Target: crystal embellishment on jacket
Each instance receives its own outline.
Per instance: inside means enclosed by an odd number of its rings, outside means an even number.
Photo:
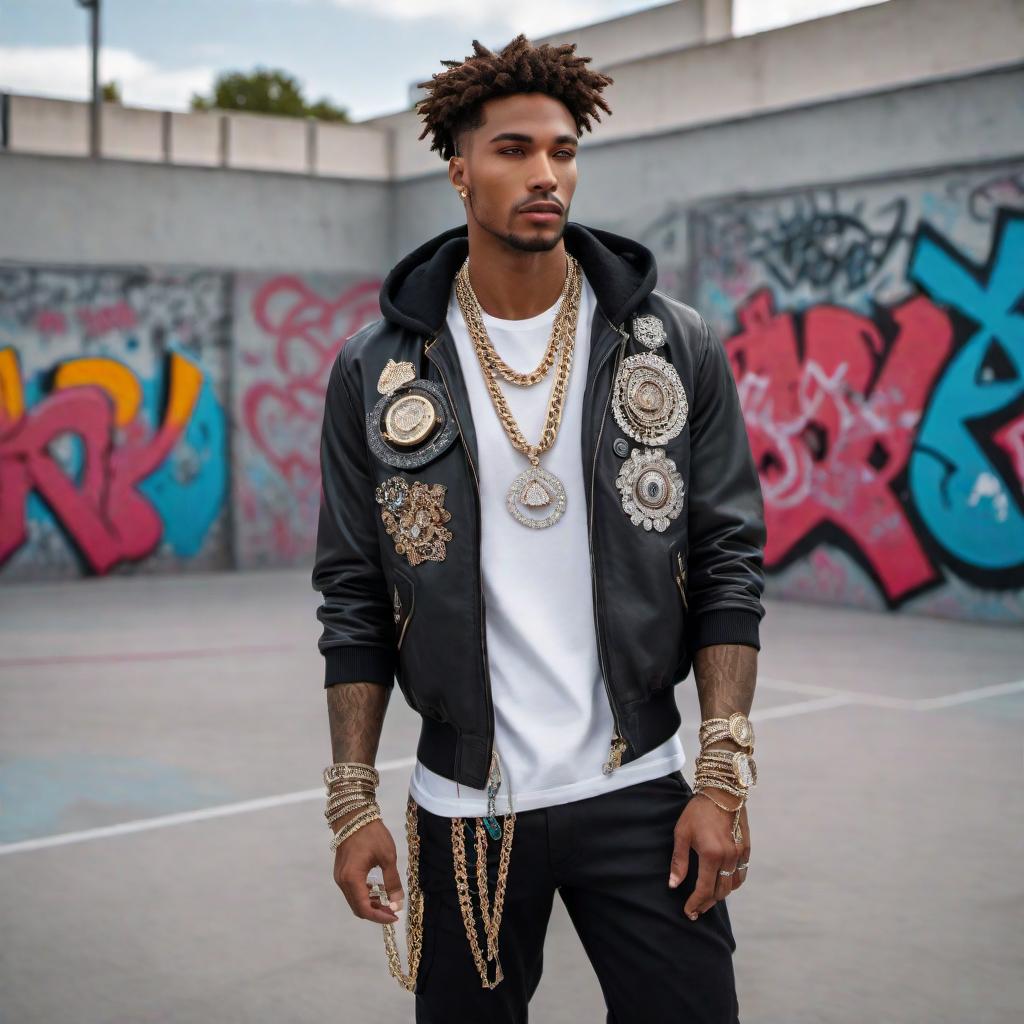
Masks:
[[[671,520],[677,517],[683,508],[685,489],[681,476],[672,460],[667,458],[662,448],[641,450],[634,448],[629,458],[623,465],[616,480],[616,485],[620,491],[623,510],[630,518],[632,523],[649,531],[665,532]]]
[[[614,382],[613,409],[615,419],[624,433],[643,445],[661,445],[678,436],[686,422],[689,408],[684,388],[675,367],[654,352],[641,352],[623,359]]]
[[[444,524],[450,521],[451,516],[444,506],[447,487],[442,484],[427,484],[419,481],[409,484],[402,476],[393,476],[376,487],[375,494],[376,500],[381,507],[381,515],[387,532],[394,542],[396,553],[405,556],[410,566],[415,566],[425,561],[443,561],[446,556],[446,543],[452,540],[453,534]]]
[[[661,319],[653,314],[634,317],[633,326],[633,335],[639,343],[652,350],[664,345],[667,339],[667,334]]]

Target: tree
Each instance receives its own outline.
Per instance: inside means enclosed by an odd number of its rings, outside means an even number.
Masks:
[[[303,95],[302,85],[296,78],[283,70],[258,67],[251,73],[234,71],[221,73],[215,81],[211,97],[193,94],[190,105],[193,110],[234,110],[294,117],[313,117],[321,120],[348,122],[350,118],[346,108],[335,106],[326,96],[313,103],[307,102]]]
[[[113,80],[102,85],[101,89],[102,101],[107,102],[120,104],[122,101],[119,82]]]

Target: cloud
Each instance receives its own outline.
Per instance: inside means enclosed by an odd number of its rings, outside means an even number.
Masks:
[[[0,89],[21,93],[82,100],[90,95],[90,53],[87,45],[42,47],[24,46],[0,46]],[[186,109],[192,93],[209,91],[215,76],[213,67],[200,66],[172,69],[162,68],[126,49],[102,48],[100,56],[100,82],[118,81],[125,104],[171,109]]]
[[[653,0],[560,0],[556,5],[549,0],[518,0],[511,4],[504,0],[486,0],[470,4],[463,0],[375,0],[374,13],[383,17],[410,21],[425,18],[449,18],[470,26],[497,23],[505,26],[510,38],[521,31],[530,36],[543,36],[563,29],[572,28],[650,6]],[[300,0],[309,3],[326,2],[338,7],[366,10],[365,0]]]

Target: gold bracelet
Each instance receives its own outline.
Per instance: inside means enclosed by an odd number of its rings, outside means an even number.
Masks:
[[[348,838],[362,827],[376,820],[381,820],[382,816],[379,808],[376,804],[355,817],[342,828],[330,842],[330,849],[335,850]]]

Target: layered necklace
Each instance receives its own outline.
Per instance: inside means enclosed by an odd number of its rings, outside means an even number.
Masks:
[[[540,467],[540,457],[554,445],[561,419],[572,362],[582,282],[578,261],[567,252],[566,276],[547,348],[538,366],[532,371],[521,373],[510,368],[496,351],[487,334],[482,309],[469,281],[469,258],[465,260],[455,278],[455,291],[496,413],[514,448],[526,456],[531,465],[515,477],[507,491],[506,506],[513,517],[523,525],[533,529],[551,527],[561,518],[566,506],[566,491],[559,477]],[[510,383],[522,387],[531,386],[543,380],[558,357],[558,364],[553,380],[541,439],[535,445],[527,442],[509,408],[498,381],[499,376]]]

